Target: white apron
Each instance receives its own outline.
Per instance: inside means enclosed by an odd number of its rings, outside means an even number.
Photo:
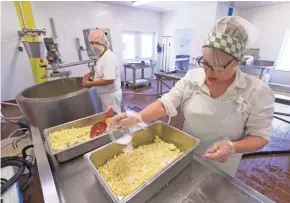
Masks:
[[[121,113],[121,109],[122,95],[122,90],[120,89],[115,91],[107,93],[99,93],[99,96],[101,100],[102,104],[102,108],[104,112],[111,108],[117,113]]]
[[[224,101],[214,99],[202,92],[202,91],[199,87],[195,90],[189,90],[187,99],[183,103],[183,109],[185,120],[183,128],[183,131],[201,140],[201,145],[194,151],[199,155],[203,155],[206,150],[211,147],[214,142],[222,140],[226,137],[232,141],[244,139],[244,130],[245,122],[243,119],[242,112],[245,111],[245,105],[242,97],[237,95]],[[215,165],[232,176],[234,176],[239,164],[242,154],[237,154],[225,163],[220,163],[216,161],[202,159],[202,158],[198,156],[201,161],[208,161]]]

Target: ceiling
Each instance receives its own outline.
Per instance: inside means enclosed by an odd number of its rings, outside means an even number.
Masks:
[[[200,4],[206,4],[211,3],[213,2],[201,1],[183,1],[182,3],[178,1],[152,1],[142,5],[138,6],[137,7],[132,5],[132,1],[104,1],[101,3],[110,4],[121,6],[134,8],[139,9],[146,10],[163,13],[166,12],[177,10],[179,8],[186,6],[190,6]],[[229,1],[223,1],[218,3],[225,4],[229,5],[233,3],[234,3],[234,7],[242,10],[244,9],[248,9],[257,7],[268,6],[276,4],[284,3],[286,2],[268,1],[237,1],[233,2]]]
[[[220,2],[220,3],[229,5],[233,3],[234,3],[234,7],[239,9],[241,10],[254,8],[258,7],[269,6],[277,4],[285,3],[287,2],[279,1],[281,2],[273,1],[237,1],[233,2],[229,1],[223,1],[225,2]]]
[[[195,5],[200,4],[204,4],[213,3],[211,2],[200,2],[188,1],[184,1],[181,3],[178,1],[152,1],[142,5],[138,6],[134,6],[132,5],[132,1],[104,1],[101,3],[110,4],[121,6],[134,8],[139,9],[146,10],[163,13],[176,10],[185,6]]]

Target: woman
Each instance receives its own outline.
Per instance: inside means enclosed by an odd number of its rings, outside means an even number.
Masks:
[[[207,160],[215,164],[230,175],[234,176],[240,160],[242,153],[256,151],[264,147],[272,134],[272,117],[274,100],[274,96],[267,84],[259,79],[241,72],[238,67],[245,53],[245,49],[250,36],[245,28],[251,24],[239,17],[224,17],[217,22],[205,42],[203,48],[203,56],[199,62],[201,68],[191,70],[180,80],[176,84],[172,89],[159,100],[154,102],[136,116],[129,116],[125,114],[118,114],[114,119],[116,124],[122,126],[135,124],[139,122],[147,122],[161,117],[167,115],[173,118],[177,113],[177,109],[180,105],[185,118],[183,131],[201,140],[201,145],[197,148],[195,152],[204,158],[200,161]]]
[[[113,108],[114,112],[121,113],[122,90],[121,89],[120,72],[115,54],[109,49],[110,44],[104,32],[99,29],[97,29],[90,32],[89,37],[88,37],[93,49],[94,53],[98,59],[96,67],[94,72],[90,72],[83,77],[83,86],[87,88],[93,87],[95,86],[101,100],[102,104],[103,111],[107,111],[109,108]],[[94,76],[94,81],[90,81],[89,78]]]

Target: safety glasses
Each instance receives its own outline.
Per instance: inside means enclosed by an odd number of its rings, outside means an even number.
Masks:
[[[225,70],[231,63],[234,59],[233,57],[226,65],[219,65],[211,66],[209,63],[205,62],[202,61],[203,57],[202,55],[198,60],[198,62],[199,66],[205,69],[209,69],[209,67],[212,71],[219,72],[224,72]]]

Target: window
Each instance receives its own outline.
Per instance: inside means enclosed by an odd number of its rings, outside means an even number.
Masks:
[[[154,33],[131,32],[130,32],[125,32],[122,34],[123,54],[123,60],[126,61],[134,61],[149,60],[154,59],[155,35]]]
[[[126,60],[131,60],[135,59],[136,55],[136,48],[135,50],[136,44],[136,38],[134,34],[123,34],[122,36],[123,52],[123,59]]]
[[[152,58],[153,56],[153,43],[154,43],[153,39],[154,39],[152,34],[141,34],[141,44],[142,42],[141,46],[142,50],[141,48],[141,58]]]
[[[286,31],[286,32],[283,43],[281,49],[276,66],[276,70],[289,71],[290,71],[290,38],[290,30],[289,27]]]

